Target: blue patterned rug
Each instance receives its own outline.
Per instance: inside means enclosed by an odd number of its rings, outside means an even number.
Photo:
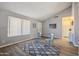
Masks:
[[[34,56],[58,56],[59,54],[59,49],[55,47],[51,46],[50,46],[47,44],[43,44],[38,41],[34,41],[32,45],[32,43],[29,43],[27,44],[28,50],[29,55]]]

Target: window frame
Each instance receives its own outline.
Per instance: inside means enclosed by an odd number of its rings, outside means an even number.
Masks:
[[[27,35],[31,34],[31,29],[30,31],[31,27],[31,21],[29,20],[23,19],[16,17],[12,16],[8,16],[8,35],[7,33],[8,37],[12,37],[19,36]],[[11,17],[20,19],[21,21],[21,25],[20,23],[21,27],[20,28],[21,32],[20,30],[20,35],[11,35],[10,29],[11,31],[10,26],[10,22],[11,18],[10,20]],[[22,30],[23,26],[23,22],[24,20],[29,21],[30,25],[29,23],[29,33],[27,34],[23,34],[23,28]],[[17,33],[18,33],[18,32],[17,31]]]

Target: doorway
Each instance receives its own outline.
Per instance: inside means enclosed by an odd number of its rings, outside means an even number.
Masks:
[[[62,17],[62,37],[67,38],[69,38],[69,33],[72,32],[73,28],[72,29],[73,25],[73,18],[70,16],[65,16],[67,17]]]

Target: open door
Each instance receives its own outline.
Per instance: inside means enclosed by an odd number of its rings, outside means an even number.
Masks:
[[[73,29],[72,30],[73,20],[71,16],[65,16],[67,17],[63,17],[62,20],[62,37],[67,38],[69,37],[70,30],[71,32]]]

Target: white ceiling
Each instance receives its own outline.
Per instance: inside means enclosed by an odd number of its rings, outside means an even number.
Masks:
[[[43,21],[44,17],[48,17],[47,16],[52,14],[53,15],[69,7],[71,4],[70,2],[0,2],[0,8],[4,8],[17,13],[21,14],[25,16],[28,16],[35,19]],[[42,18],[43,18],[43,19],[42,20]]]

